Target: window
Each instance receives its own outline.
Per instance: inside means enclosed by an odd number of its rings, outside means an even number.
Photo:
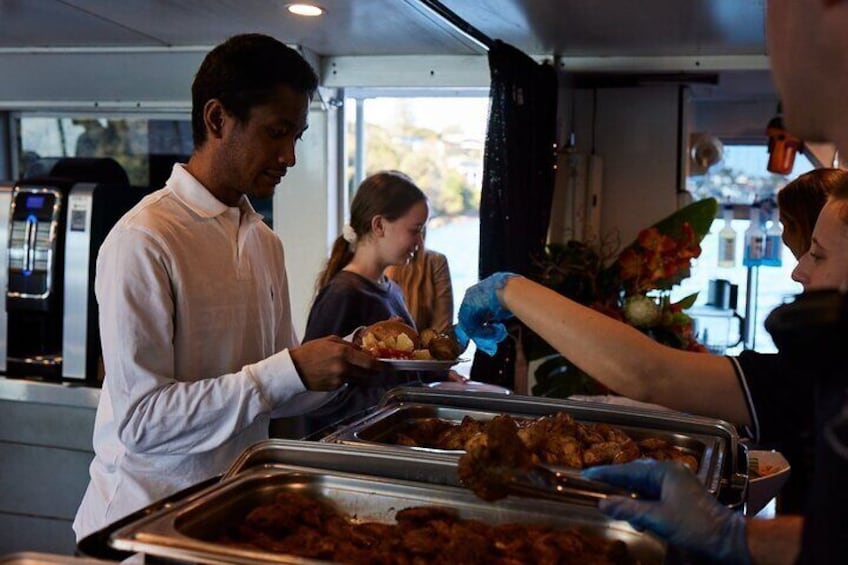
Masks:
[[[348,98],[346,102],[347,145],[348,149],[347,184],[350,196],[363,177],[381,170],[394,169],[407,173],[426,192],[430,203],[431,213],[425,245],[448,256],[456,312],[467,288],[478,281],[479,217],[479,204],[482,179],[483,153],[488,112],[488,97],[396,97]],[[357,115],[361,116],[360,135],[357,135]],[[362,163],[357,163],[356,155],[362,155]]]
[[[39,174],[38,167],[49,166],[49,159],[69,157],[111,157],[123,166],[132,185],[158,187],[162,185],[169,175],[173,163],[179,161],[184,162],[192,152],[193,147],[190,118],[178,119],[152,119],[140,117],[98,116],[41,116],[24,114],[16,119],[18,138],[18,177]]]
[[[389,169],[399,170],[411,176],[428,196],[431,212],[426,238],[426,247],[445,254],[450,268],[454,303],[454,320],[466,290],[478,281],[479,235],[479,205],[482,182],[483,154],[489,102],[487,94],[477,93],[473,96],[395,97],[356,97],[346,99],[347,159],[347,184],[350,196],[364,177],[377,171]],[[472,342],[462,357],[467,360],[453,368],[462,374],[469,375],[475,348]]]
[[[730,268],[718,267],[718,233],[724,226],[724,219],[718,218],[714,221],[709,233],[702,242],[702,255],[694,261],[691,276],[673,291],[673,298],[678,299],[695,292],[699,293],[696,305],[707,304],[709,281],[715,279],[725,279],[738,286],[738,299],[737,312],[744,316],[747,312],[753,324],[748,342],[728,350],[727,353],[736,353],[744,347],[762,352],[775,352],[776,348],[764,326],[765,319],[772,310],[803,290],[801,285],[791,280],[791,273],[797,263],[789,250],[783,245],[781,251],[782,265],[778,267],[762,266],[750,269],[742,265],[745,232],[750,226],[750,205],[756,202],[774,202],[776,192],[796,177],[815,168],[803,155],[798,155],[791,175],[787,177],[771,174],[766,169],[768,154],[764,145],[725,145],[723,160],[709,169],[705,175],[689,178],[688,189],[695,198],[714,197],[722,203],[735,204],[736,215],[731,224],[736,233],[736,265]],[[777,220],[767,217],[761,217],[763,221]]]

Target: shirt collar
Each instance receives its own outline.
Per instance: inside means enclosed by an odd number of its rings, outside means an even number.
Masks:
[[[166,184],[184,204],[201,217],[206,218],[214,218],[227,212],[230,208],[219,200],[203,185],[185,169],[184,164],[174,163],[171,176]],[[250,221],[261,220],[263,216],[255,211],[246,195],[242,195],[238,206],[241,216]]]

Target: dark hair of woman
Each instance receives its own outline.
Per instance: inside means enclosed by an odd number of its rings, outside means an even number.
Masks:
[[[838,193],[848,192],[848,171],[837,169],[824,168],[814,170],[801,175],[777,192],[777,200],[780,217],[785,232],[794,233],[799,243],[799,249],[803,253],[810,248],[813,230],[819,214],[831,194],[841,197]]]
[[[371,234],[371,222],[375,216],[380,215],[388,221],[394,221],[406,214],[416,203],[426,201],[426,196],[410,177],[398,171],[382,171],[367,177],[359,186],[351,204],[349,224],[356,236],[356,240],[360,241]],[[355,244],[348,241],[341,234],[333,244],[326,268],[319,276],[316,283],[316,289],[320,290],[329,283],[332,278],[346,266],[354,256]]]

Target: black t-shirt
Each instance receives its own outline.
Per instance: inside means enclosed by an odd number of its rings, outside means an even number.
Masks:
[[[730,358],[734,363],[739,381],[745,395],[753,425],[748,432],[759,448],[778,450],[786,457],[792,467],[789,480],[782,490],[778,502],[778,508],[781,513],[799,514],[804,511],[809,489],[812,483],[815,453],[815,380],[812,376],[792,367],[780,354],[765,354],[746,350],[735,358]]]
[[[414,328],[414,323],[405,305],[402,292],[398,285],[386,277],[378,284],[357,274],[341,270],[318,294],[310,312],[303,342],[331,335],[347,336],[358,328],[397,316]],[[347,388],[325,405],[297,420],[297,434],[307,436],[341,420],[375,406],[390,388],[409,383],[411,376],[407,373],[392,373],[378,376],[372,386],[365,386],[348,384]]]
[[[843,522],[845,510],[848,505],[848,406],[844,406],[841,413],[824,425],[817,452],[816,467],[817,471],[813,484],[810,504],[805,515],[801,556],[797,562],[804,564],[838,562],[840,555],[845,556],[848,552],[848,529]]]

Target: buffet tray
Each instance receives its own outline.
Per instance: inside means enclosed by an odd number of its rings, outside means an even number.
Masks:
[[[722,489],[727,503],[731,505],[742,504],[747,479],[745,458],[735,428],[727,422],[670,411],[658,411],[596,403],[511,395],[449,391],[432,391],[413,388],[397,388],[386,394],[377,410],[323,438],[321,442],[375,447],[396,451],[416,452],[423,457],[433,456],[459,458],[463,451],[401,446],[388,442],[388,438],[416,420],[435,417],[459,423],[465,415],[482,420],[488,420],[499,414],[509,414],[515,417],[539,417],[563,410],[582,423],[604,423],[617,426],[637,440],[647,436],[663,438],[679,449],[694,456],[699,462],[698,476],[710,493],[717,496]]]
[[[546,501],[534,501],[531,506],[522,498],[509,498],[494,504],[481,501],[469,491],[455,487],[277,463],[259,463],[254,459],[255,464],[243,466],[228,478],[182,501],[175,502],[164,508],[114,532],[110,543],[116,549],[143,553],[148,557],[173,561],[204,563],[320,563],[312,559],[228,546],[214,541],[234,523],[243,519],[252,508],[272,501],[279,492],[292,491],[311,494],[332,501],[338,509],[357,519],[393,523],[395,511],[412,506],[433,505],[457,509],[462,518],[480,520],[493,524],[517,522],[568,528],[574,527],[609,540],[620,540],[627,544],[630,554],[641,563],[663,563],[666,551],[664,544],[652,536],[638,532],[625,523],[609,520],[594,508]],[[261,450],[269,448],[265,442]]]
[[[0,565],[110,565],[109,561],[85,558],[68,555],[54,554],[38,552],[18,552],[0,556]]]

